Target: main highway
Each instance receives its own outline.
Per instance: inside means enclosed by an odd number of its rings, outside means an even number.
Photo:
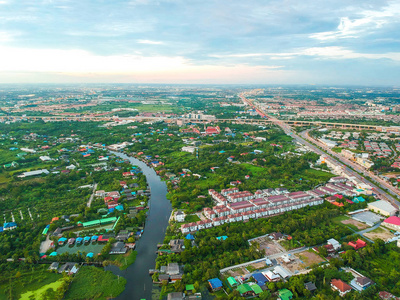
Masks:
[[[316,153],[323,156],[328,157],[334,160],[333,156],[344,169],[353,176],[362,182],[372,187],[376,195],[380,198],[388,201],[398,208],[400,207],[400,202],[384,190],[383,188],[390,190],[393,194],[399,195],[399,191],[375,175],[340,155],[332,151],[323,145],[322,144],[318,144],[324,151],[319,148],[314,144],[316,141],[309,136],[307,131],[302,132],[300,135],[293,131],[292,131],[291,127],[284,122],[278,119],[268,115],[259,107],[253,104],[251,100],[247,99],[243,94],[239,94],[239,96],[244,103],[256,109],[263,117],[267,117],[271,122],[283,129],[285,133],[293,138],[300,144],[306,146]],[[371,178],[375,179],[374,182],[364,177],[364,176],[368,176]],[[313,142],[312,144],[307,139]],[[361,176],[359,173],[365,175]]]

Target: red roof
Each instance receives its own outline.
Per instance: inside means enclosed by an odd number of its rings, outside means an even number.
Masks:
[[[104,236],[100,235],[97,240],[99,242],[106,242],[110,239],[107,238],[103,238],[103,237]]]
[[[392,216],[384,220],[384,222],[390,224],[400,226],[400,218],[396,216]]]
[[[352,288],[347,284],[341,280],[339,279],[332,279],[331,282],[332,285],[336,287],[336,288],[342,292],[345,292],[351,290]]]

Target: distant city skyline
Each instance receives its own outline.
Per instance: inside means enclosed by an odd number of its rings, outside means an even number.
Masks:
[[[0,83],[108,83],[245,84],[309,84],[354,85],[389,85],[400,86],[400,2],[396,1],[269,1],[227,1],[141,0],[91,1],[57,0],[27,1],[0,0]]]

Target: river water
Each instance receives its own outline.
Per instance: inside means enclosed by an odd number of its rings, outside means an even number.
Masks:
[[[122,276],[126,278],[127,282],[125,290],[117,299],[129,299],[138,300],[142,299],[151,300],[152,289],[153,285],[151,277],[147,271],[155,268],[155,260],[157,256],[156,252],[158,243],[162,243],[165,237],[165,233],[172,208],[170,202],[166,199],[167,190],[167,186],[156,173],[153,169],[149,167],[144,163],[137,159],[120,152],[110,152],[121,158],[129,160],[132,165],[136,165],[140,167],[146,177],[149,186],[151,190],[151,195],[149,201],[149,211],[142,237],[137,241],[136,245],[137,257],[135,263],[130,266],[124,271],[120,271],[118,267],[112,266],[107,267],[107,270],[111,270],[114,274]]]

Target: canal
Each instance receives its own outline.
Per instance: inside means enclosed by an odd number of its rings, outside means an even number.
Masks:
[[[130,266],[124,271],[120,271],[118,267],[112,266],[107,267],[107,270],[111,270],[114,274],[125,277],[127,281],[125,291],[116,299],[129,299],[138,300],[142,299],[151,300],[153,283],[148,271],[155,268],[155,260],[157,256],[156,252],[158,243],[162,243],[164,239],[166,230],[172,207],[169,201],[166,197],[167,191],[167,186],[156,173],[153,169],[149,167],[144,163],[137,159],[129,156],[123,153],[111,151],[111,153],[125,160],[129,160],[132,165],[136,165],[140,167],[146,177],[149,186],[151,191],[151,195],[149,201],[149,210],[143,234],[136,244],[137,257],[135,263]]]

